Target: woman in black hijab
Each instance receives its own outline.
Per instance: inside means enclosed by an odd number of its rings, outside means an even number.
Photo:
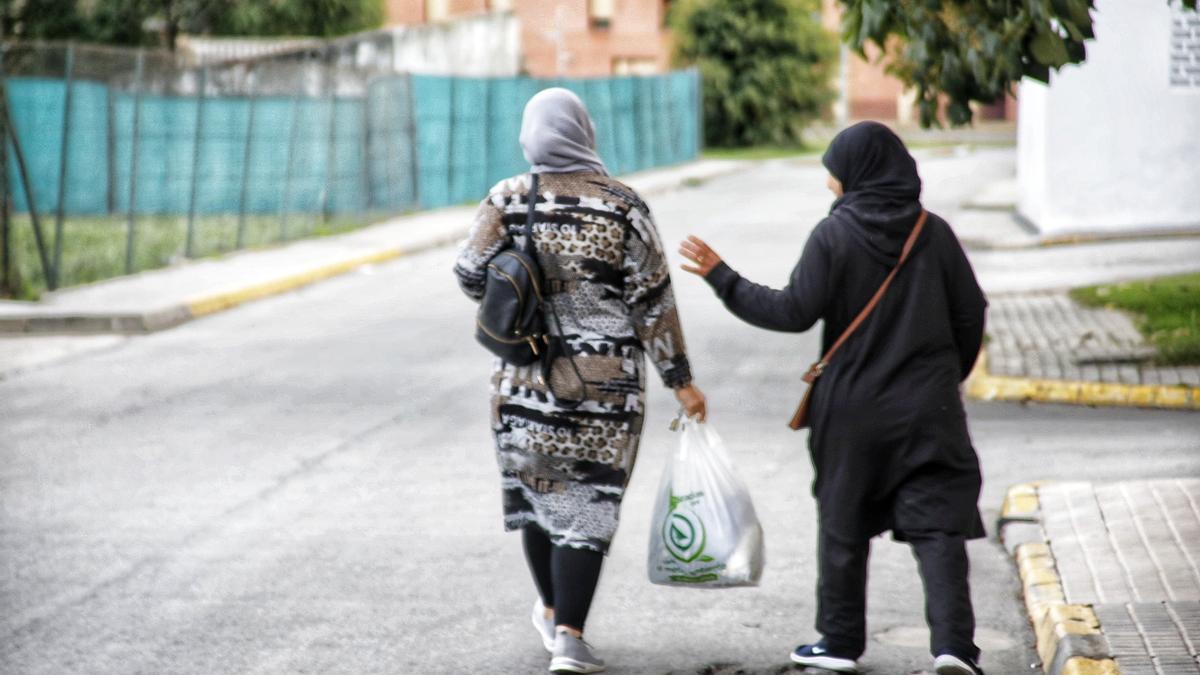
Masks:
[[[976,505],[981,484],[978,460],[969,438],[959,387],[972,368],[981,345],[986,302],[957,239],[945,221],[930,213],[911,253],[877,307],[840,350],[814,386],[811,396],[809,446],[815,472],[813,488],[819,510],[818,642],[799,646],[791,656],[795,663],[854,673],[866,645],[865,590],[870,538],[885,531],[912,545],[924,584],[932,650],[938,675],[979,673],[965,541],[985,535]],[[732,313],[751,324],[771,330],[801,332],[823,319],[822,354],[836,341],[898,263],[905,242],[921,213],[921,184],[915,162],[899,138],[884,125],[866,121],[843,130],[822,157],[837,201],[812,233],[786,287],[780,291],[751,282],[734,271],[702,240],[689,236],[680,251],[692,263],[683,269],[703,276]]]

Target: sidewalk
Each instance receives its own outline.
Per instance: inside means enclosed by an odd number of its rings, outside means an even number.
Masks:
[[[1171,408],[1200,410],[1200,366],[1160,367],[1152,364],[1157,351],[1145,339],[1127,314],[1113,309],[1082,307],[1070,298],[1066,288],[1029,290],[990,289],[985,352],[967,384],[966,393],[976,399]],[[1000,180],[965,202],[953,226],[966,248],[976,254],[1010,256],[1012,265],[1021,266],[1017,251],[1053,247],[1065,257],[1078,258],[1093,241],[1082,238],[1046,240],[1024,226],[1014,215],[1016,188],[1014,180]],[[1130,237],[1124,245],[1105,240],[1109,246],[1143,247],[1163,235],[1149,232],[1145,237]],[[1177,235],[1194,247],[1195,236]],[[1038,274],[1054,274],[1058,269],[1039,269]],[[1146,251],[1139,251],[1133,258],[1145,257]]]
[[[1038,652],[1046,673],[1122,673],[1126,675],[1200,674],[1200,478],[1105,483],[1062,483],[1018,485],[1010,489],[1000,519],[1001,539],[1017,560],[1029,617],[1035,628]]]
[[[142,333],[166,329],[198,317],[285,292],[361,267],[455,242],[466,236],[474,211],[473,205],[435,210],[397,218],[340,236],[300,240],[270,249],[241,251],[219,258],[205,259],[47,294],[40,303],[0,301],[0,335]],[[701,160],[674,167],[641,172],[621,178],[640,193],[650,195],[686,184],[694,184],[741,168],[744,162],[723,160]]]

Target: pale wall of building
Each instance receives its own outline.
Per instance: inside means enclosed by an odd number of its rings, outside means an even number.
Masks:
[[[1082,66],[1068,67],[1052,77],[1049,87],[1029,80],[1022,83],[1019,99],[1018,159],[1019,211],[1046,235],[1085,232],[1102,233],[1200,227],[1200,80],[1191,85],[1171,84],[1172,49],[1181,50],[1175,20],[1182,16],[1161,0],[1098,0],[1095,15],[1096,40],[1088,44],[1088,59]],[[1193,40],[1191,61],[1200,67],[1200,44]]]
[[[520,28],[517,19],[510,13],[487,13],[447,22],[410,26],[396,26],[391,28],[394,42],[394,70],[426,74],[474,76],[511,76],[520,73],[522,60]]]

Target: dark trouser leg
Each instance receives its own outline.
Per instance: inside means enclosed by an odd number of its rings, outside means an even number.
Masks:
[[[867,569],[870,547],[869,540],[848,544],[830,537],[823,530],[819,535],[818,551],[819,565],[817,622],[815,627],[826,640],[829,651],[835,655],[856,659],[864,652],[866,643],[866,595]]]
[[[947,652],[973,659],[978,659],[980,649],[973,643],[975,625],[968,580],[969,565],[964,536],[939,532],[906,533],[916,557],[924,586],[926,603],[926,619],[931,631],[931,652],[936,656]]]
[[[567,626],[582,632],[590,607],[598,581],[604,556],[600,553],[592,550],[555,546],[551,555],[555,601],[555,624],[561,626]]]
[[[544,606],[554,608],[555,600],[551,562],[553,546],[545,533],[537,525],[526,525],[522,530],[522,537],[526,559]]]

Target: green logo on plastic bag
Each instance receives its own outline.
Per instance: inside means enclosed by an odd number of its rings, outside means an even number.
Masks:
[[[691,510],[678,509],[680,503],[693,495],[678,498],[671,494],[671,510],[664,521],[662,536],[666,548],[672,557],[683,563],[689,563],[702,556],[706,543],[706,532],[703,521]]]

